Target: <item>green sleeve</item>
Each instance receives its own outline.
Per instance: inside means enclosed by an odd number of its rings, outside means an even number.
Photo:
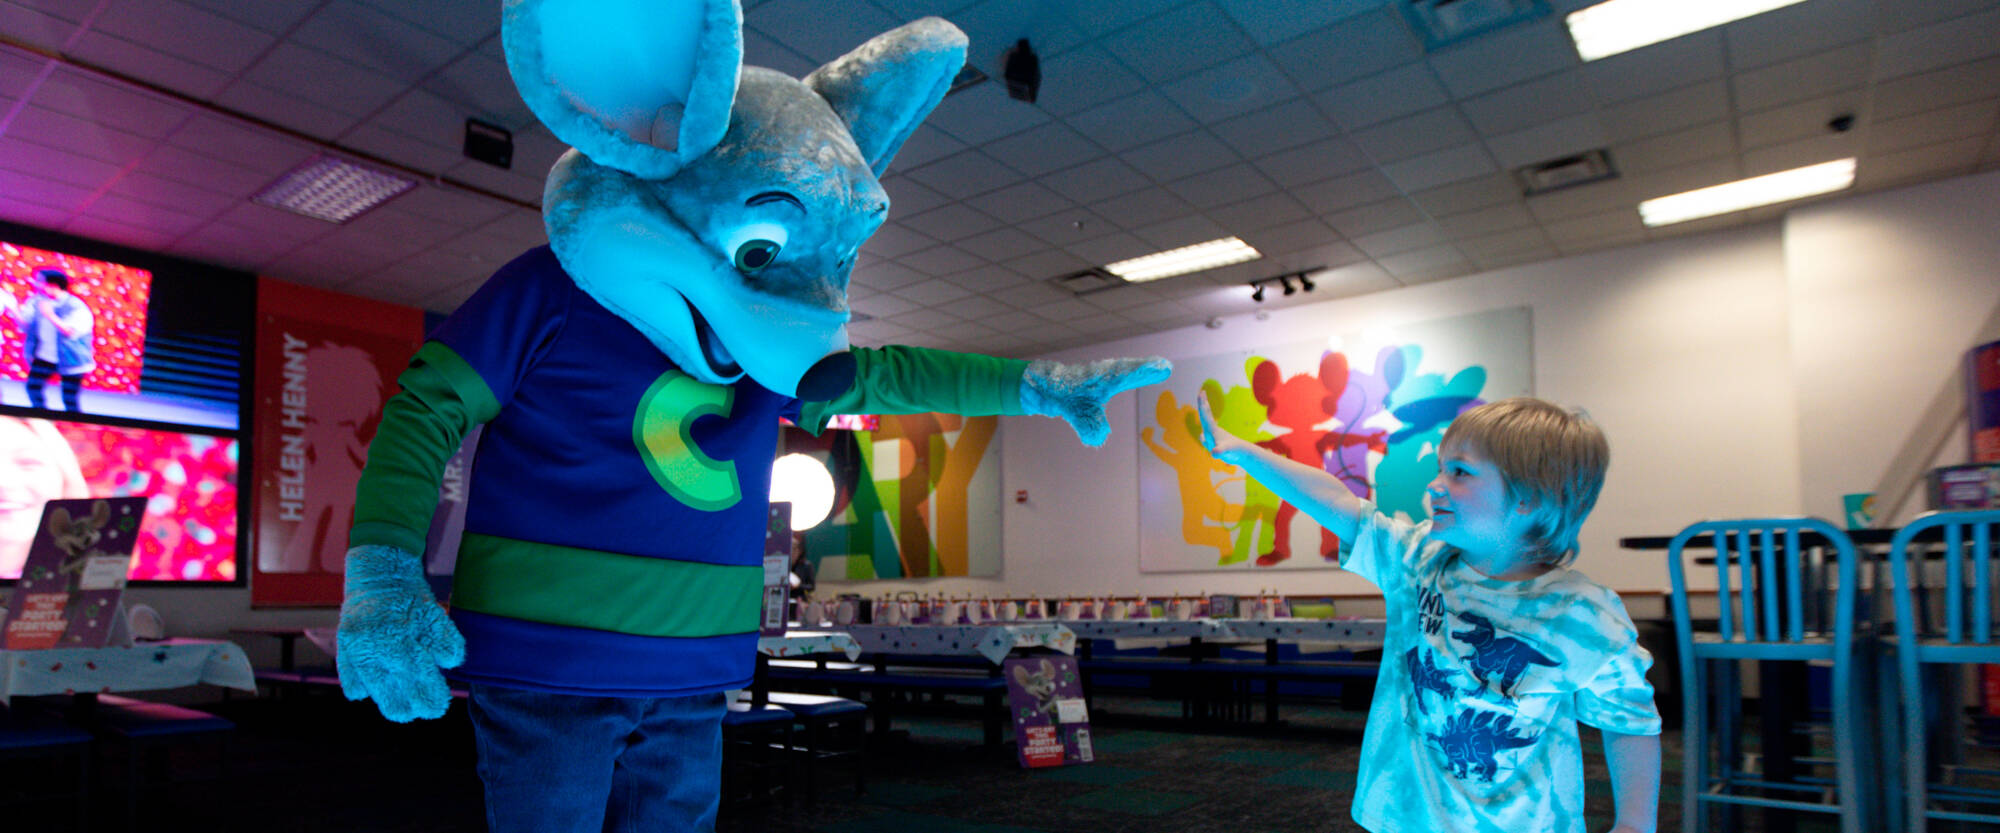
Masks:
[[[500,408],[488,385],[466,361],[444,344],[431,340],[420,348],[398,380],[402,390],[386,403],[380,425],[368,449],[368,459],[358,484],[349,546],[384,545],[419,554],[423,551],[437,501],[444,467],[469,431],[496,416]]]
[[[857,362],[856,382],[847,392],[831,400],[803,402],[801,426],[817,434],[833,414],[902,414],[936,412],[972,416],[1024,414],[1020,401],[1021,379],[1028,361],[906,346],[890,346],[882,348],[850,348]]]

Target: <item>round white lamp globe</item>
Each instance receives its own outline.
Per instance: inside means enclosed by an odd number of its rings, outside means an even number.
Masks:
[[[826,467],[816,458],[800,453],[791,453],[778,458],[774,463],[771,486],[771,500],[791,502],[791,526],[794,531],[802,531],[816,526],[826,518],[832,507],[835,495],[834,483]]]

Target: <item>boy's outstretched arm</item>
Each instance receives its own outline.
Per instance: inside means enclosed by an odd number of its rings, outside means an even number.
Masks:
[[[1323,470],[1302,464],[1215,428],[1207,396],[1205,392],[1197,397],[1204,447],[1220,461],[1242,467],[1248,475],[1303,512],[1344,541],[1352,540],[1364,504],[1337,477]]]
[[[1607,767],[1614,794],[1616,819],[1612,833],[1656,833],[1659,791],[1661,771],[1661,743],[1658,735],[1630,735],[1602,730]]]

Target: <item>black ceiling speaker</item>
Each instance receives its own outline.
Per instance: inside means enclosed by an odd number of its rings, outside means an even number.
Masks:
[[[469,158],[505,169],[510,169],[513,149],[511,132],[499,126],[472,118],[466,118],[463,153]]]
[[[1003,74],[1009,97],[1031,103],[1035,102],[1041,81],[1041,74],[1038,58],[1031,48],[1027,39],[1021,38],[1015,46],[1003,52]]]

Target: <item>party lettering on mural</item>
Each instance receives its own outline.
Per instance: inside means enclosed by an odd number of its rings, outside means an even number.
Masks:
[[[281,426],[284,430],[278,468],[280,520],[296,522],[303,520],[307,458],[306,447],[307,378],[306,341],[284,332],[284,383],[281,396]]]

